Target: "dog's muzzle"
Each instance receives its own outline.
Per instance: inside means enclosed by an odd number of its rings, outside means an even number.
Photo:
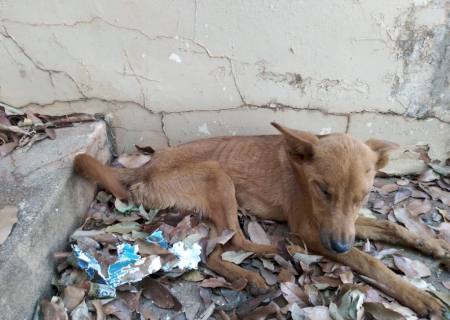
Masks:
[[[330,234],[324,233],[321,232],[320,237],[321,242],[324,247],[334,253],[340,254],[345,253],[351,250],[354,240],[354,238],[351,239],[351,241],[335,240]]]

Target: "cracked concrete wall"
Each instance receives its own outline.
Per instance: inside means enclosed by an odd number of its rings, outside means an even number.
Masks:
[[[132,143],[149,144],[158,147],[215,135],[266,133],[274,132],[267,123],[274,120],[299,128],[320,132],[345,131],[364,138],[370,135],[409,144],[424,143],[432,145],[436,159],[443,160],[449,157],[450,143],[450,3],[445,0],[346,0],[340,1],[270,0],[155,0],[151,1],[87,0],[0,0],[0,101],[19,107],[44,113],[89,112],[109,113],[119,141],[119,151],[132,149]]]

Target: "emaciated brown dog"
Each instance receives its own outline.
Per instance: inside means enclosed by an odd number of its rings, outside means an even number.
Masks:
[[[273,123],[282,135],[212,138],[182,145],[155,152],[150,162],[139,169],[113,168],[103,165],[88,155],[82,154],[75,158],[75,169],[80,175],[98,182],[120,199],[127,199],[150,208],[175,208],[201,212],[214,226],[219,234],[226,228],[236,231],[231,243],[234,247],[261,254],[268,254],[278,252],[275,246],[256,244],[246,239],[239,226],[237,212],[239,205],[260,218],[287,221],[290,231],[299,236],[308,249],[349,266],[357,272],[374,280],[378,288],[421,315],[441,313],[442,307],[440,302],[427,293],[418,289],[387,268],[382,262],[352,246],[355,238],[378,240],[415,248],[425,254],[441,258],[449,256],[449,245],[444,241],[413,234],[399,225],[386,221],[378,221],[358,216],[358,212],[365,201],[372,185],[376,171],[387,164],[389,151],[396,148],[395,144],[379,140],[358,141],[345,134],[316,135],[306,132],[289,129]],[[244,277],[258,287],[265,287],[265,281],[257,274],[221,259],[222,248],[216,248],[207,260],[210,268],[230,279]]]

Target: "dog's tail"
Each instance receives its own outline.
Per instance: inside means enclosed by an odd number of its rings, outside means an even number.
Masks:
[[[78,154],[74,160],[74,169],[76,173],[87,179],[94,181],[99,184],[114,195],[117,198],[124,200],[128,198],[128,186],[136,177],[136,169],[120,168],[109,167],[103,164],[88,154]]]

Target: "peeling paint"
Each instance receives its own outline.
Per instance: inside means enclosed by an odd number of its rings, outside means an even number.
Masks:
[[[322,128],[319,133],[320,135],[324,135],[329,134],[333,131],[332,130],[331,128]]]
[[[202,125],[198,127],[198,132],[203,134],[206,135],[211,135],[210,130],[209,132],[208,125],[205,123],[202,124]]]
[[[406,106],[406,115],[415,118],[424,118],[437,112],[441,114],[450,111],[450,88],[448,79],[450,71],[450,55],[449,51],[450,39],[449,26],[440,24],[421,24],[418,20],[426,22],[428,15],[432,21],[436,19],[436,6],[445,3],[439,0],[433,1],[415,1],[415,5],[411,7],[402,15],[397,18],[398,36],[396,40],[397,53],[403,63],[401,76],[396,79],[392,88],[392,95]]]
[[[171,53],[169,57],[169,60],[173,61],[177,63],[182,63],[182,60],[180,56],[174,53]]]

